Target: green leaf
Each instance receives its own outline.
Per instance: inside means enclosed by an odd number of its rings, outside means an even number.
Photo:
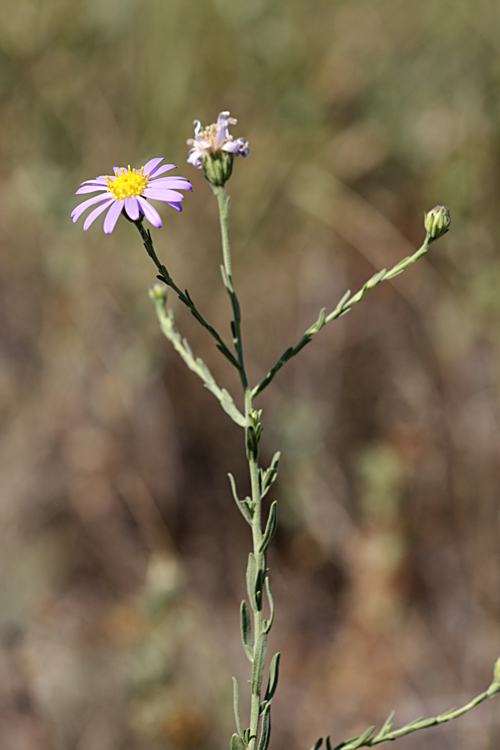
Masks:
[[[245,652],[250,662],[253,662],[252,630],[251,621],[250,609],[245,599],[241,602],[240,613],[241,635]]]
[[[388,717],[384,723],[384,724],[379,733],[379,736],[383,737],[386,734],[391,731],[393,725],[392,724],[392,720],[394,716],[395,712],[393,709]]]
[[[244,730],[243,735],[243,740],[246,746],[248,746],[250,740],[251,734],[251,732],[249,728],[248,728]]]
[[[240,714],[239,707],[239,690],[237,681],[234,675],[232,679],[233,683],[233,707],[236,725],[239,737],[242,737],[242,731]]]
[[[247,590],[251,606],[254,610],[258,610],[256,598],[256,586],[257,572],[255,556],[253,553],[249,553],[246,575]]]
[[[271,730],[271,716],[270,709],[271,707],[269,703],[265,709],[263,713],[262,726],[261,734],[258,747],[258,750],[267,750],[269,745]]]
[[[241,739],[239,735],[235,733],[235,734],[232,735],[230,745],[231,750],[245,750],[245,746],[242,739]]]
[[[269,577],[266,576],[265,581],[265,586],[270,608],[270,615],[269,619],[263,621],[263,632],[268,633],[272,626],[274,618],[274,602],[273,598],[271,594],[270,587]]]
[[[265,496],[276,479],[278,471],[280,458],[280,452],[276,452],[267,471],[259,470],[259,476],[261,495],[262,499]]]
[[[265,695],[265,701],[271,701],[277,688],[279,673],[280,653],[276,653],[271,661],[269,672],[269,679],[268,684]]]
[[[267,649],[267,634],[261,633],[257,640],[254,656],[251,684],[251,690],[254,695],[259,695],[262,683],[266,661]]]
[[[236,482],[232,474],[228,472],[228,476],[230,481],[233,497],[235,501],[238,508],[247,522],[248,522],[250,525],[253,517],[253,512],[251,512],[247,502],[247,498],[243,501],[239,499],[237,492]]]
[[[277,501],[274,501],[271,505],[265,531],[259,550],[261,552],[266,552],[271,542],[277,527]]]
[[[318,749],[322,746],[323,740],[322,736],[321,738],[319,738],[315,744],[311,749],[312,750],[320,750]]]

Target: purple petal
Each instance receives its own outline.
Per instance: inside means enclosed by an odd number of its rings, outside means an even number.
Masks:
[[[157,228],[160,228],[162,225],[161,217],[151,204],[149,204],[147,200],[141,196],[139,196],[138,199],[140,206],[142,212],[146,218],[151,224]]]
[[[123,208],[124,201],[116,200],[111,206],[104,220],[103,227],[105,234],[111,234],[116,225]]]
[[[180,203],[172,202],[170,203],[169,201],[169,205],[180,212],[182,211],[182,206]]]
[[[164,188],[175,189],[192,190],[192,186],[190,182],[186,179],[181,177],[167,177],[156,180],[150,182],[148,187],[160,187]]]
[[[83,230],[87,231],[88,229],[95,220],[101,214],[113,203],[115,199],[111,199],[111,200],[99,206],[90,213],[85,220],[83,226]]]
[[[185,196],[178,192],[172,190],[162,189],[147,188],[143,194],[146,198],[151,199],[159,200],[167,202],[179,202],[183,200]]]
[[[164,160],[163,156],[158,158],[154,158],[148,161],[144,166],[144,175],[146,175],[152,171],[155,167],[159,165],[159,163],[163,161]]]
[[[100,194],[102,195],[95,196],[85,201],[77,206],[73,211],[71,215],[73,222],[76,222],[80,216],[84,213],[87,208],[97,203],[107,199],[109,197],[108,194]]]
[[[108,176],[104,175],[103,175],[91,180],[87,180],[82,183],[82,185],[85,184],[101,184],[106,185],[107,183]]]
[[[128,216],[135,222],[139,217],[140,213],[139,209],[139,205],[135,196],[125,199],[125,210]]]
[[[151,178],[156,177],[165,172],[176,168],[176,165],[170,164],[166,164],[168,165],[163,165],[151,170],[149,174]],[[146,170],[144,170],[144,173],[147,174]]]
[[[107,186],[105,185],[100,184],[96,185],[83,185],[76,191],[75,195],[76,195],[95,192],[99,190],[107,190]]]

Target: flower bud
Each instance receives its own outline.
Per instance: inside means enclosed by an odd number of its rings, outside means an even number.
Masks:
[[[445,234],[449,229],[451,221],[448,209],[444,206],[437,206],[426,214],[424,222],[425,228],[428,234],[432,240],[436,240]]]
[[[224,185],[230,177],[232,173],[234,157],[232,153],[228,153],[223,151],[219,151],[204,155],[202,164],[205,175],[208,181],[215,187]]]
[[[167,288],[160,284],[154,284],[154,286],[150,288],[149,293],[150,298],[155,302],[162,302],[165,306],[167,299]]]

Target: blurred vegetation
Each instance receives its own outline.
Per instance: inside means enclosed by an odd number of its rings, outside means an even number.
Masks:
[[[281,526],[270,559],[277,611],[272,647],[283,652],[281,689],[274,703],[274,748],[308,748],[325,732],[338,741],[384,719],[394,706],[398,722],[449,708],[487,686],[500,639],[499,391],[500,267],[500,6],[492,0],[426,0],[413,4],[389,0],[76,0],[3,0],[0,6],[0,317],[1,500],[0,505],[0,733],[2,750],[197,750],[226,746],[232,726],[230,674],[245,682],[247,663],[239,643],[238,604],[243,594],[247,533],[230,497],[227,470],[246,482],[240,434],[161,338],[147,293],[155,272],[131,226],[123,222],[106,238],[97,222],[86,235],[69,218],[79,183],[119,165],[140,165],[157,154],[176,164],[195,186],[181,216],[164,207],[164,228],[155,234],[156,249],[181,288],[187,287],[207,317],[227,334],[228,303],[220,281],[216,205],[202,176],[185,163],[193,118],[208,124],[225,108],[240,120],[232,133],[250,139],[251,156],[238,161],[230,184],[235,280],[241,296],[250,373],[255,382],[316,318],[320,306],[333,307],[347,288],[357,289],[374,271],[391,265],[421,243],[423,211],[443,202],[452,210],[452,230],[415,268],[369,295],[352,313],[323,331],[265,392],[265,451],[284,451],[278,491]],[[457,723],[401,740],[401,748],[494,750],[500,745],[499,708],[491,702]],[[237,387],[211,340],[172,298],[179,327],[222,383]]]

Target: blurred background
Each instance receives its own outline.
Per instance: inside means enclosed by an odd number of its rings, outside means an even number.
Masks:
[[[187,287],[206,317],[229,339],[229,305],[219,274],[220,250],[216,204],[202,175],[185,163],[194,118],[208,125],[226,108],[239,119],[232,134],[250,139],[251,157],[237,160],[231,181],[234,275],[242,304],[249,373],[255,383],[316,318],[322,305],[332,310],[344,292],[413,251],[423,239],[422,213],[439,202],[450,206],[453,230],[407,273],[373,291],[349,315],[325,328],[259,399],[264,412],[263,462],[282,450],[280,478],[268,497],[280,502],[280,528],[268,558],[277,614],[269,648],[282,651],[281,685],[273,704],[273,750],[305,750],[326,733],[337,743],[396,712],[396,725],[462,704],[489,685],[500,642],[499,388],[500,344],[500,6],[492,0],[422,0],[418,3],[378,0],[2,0],[0,7],[0,410],[0,747],[4,750],[212,750],[227,746],[232,727],[231,674],[239,677],[243,715],[248,710],[248,663],[240,645],[238,615],[250,538],[232,499],[226,472],[233,472],[243,495],[248,484],[241,434],[161,336],[147,290],[156,277],[135,230],[123,220],[108,238],[99,219],[85,235],[70,219],[80,181],[162,155],[194,183],[181,215],[163,206],[164,229],[154,232],[156,250],[181,288]],[[401,750],[491,750],[500,746],[499,699],[452,724],[399,740]],[[237,394],[237,381],[211,340],[171,294],[178,327],[221,383]]]

